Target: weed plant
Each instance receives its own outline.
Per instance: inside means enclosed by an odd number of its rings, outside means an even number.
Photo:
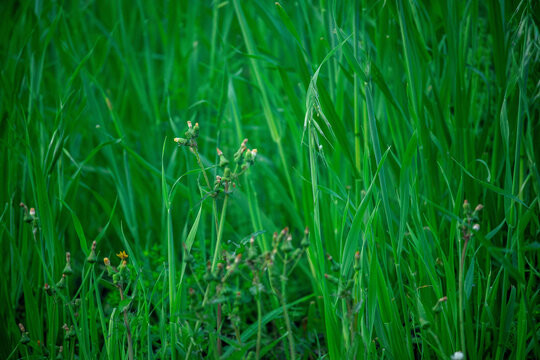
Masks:
[[[540,174],[538,170],[540,129],[540,42],[538,1],[301,1],[277,3],[265,1],[5,1],[0,2],[0,165],[0,249],[3,255],[0,286],[0,358],[97,359],[492,359],[540,359],[539,304]]]

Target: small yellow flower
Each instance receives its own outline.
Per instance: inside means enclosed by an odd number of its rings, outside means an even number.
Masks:
[[[128,256],[125,251],[121,251],[120,253],[116,254],[116,256],[123,260],[127,259],[128,257]]]
[[[110,261],[106,256],[104,259],[104,263],[107,267],[108,266],[110,265]]]

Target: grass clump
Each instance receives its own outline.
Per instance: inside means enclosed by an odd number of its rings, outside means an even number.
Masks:
[[[464,358],[540,358],[538,327],[539,152],[540,114],[538,5],[533,1],[450,2],[348,1],[276,3],[257,1],[154,3],[9,1],[1,2],[0,143],[0,249],[4,255],[0,288],[2,315],[0,358],[169,359]]]

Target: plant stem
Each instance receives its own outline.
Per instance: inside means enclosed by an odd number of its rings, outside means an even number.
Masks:
[[[211,268],[212,272],[214,271],[217,264],[217,261],[218,255],[220,251],[221,243],[223,232],[228,200],[228,194],[225,194],[225,196],[220,219],[219,225],[216,242],[214,252],[212,264]]]
[[[128,320],[127,311],[125,308],[123,311],[124,323],[126,328],[128,345],[128,358],[129,360],[133,360],[134,358],[133,348],[132,343],[132,338],[130,326]],[[124,299],[124,295],[122,286],[119,285],[118,288],[120,293],[120,297],[123,302]],[[171,344],[172,347],[175,344]]]
[[[287,254],[285,256],[283,267],[283,271],[281,281],[282,286],[280,300],[281,300],[283,312],[287,330],[287,336],[289,345],[290,359],[295,360],[295,353],[294,348],[295,348],[291,325],[286,304],[286,295],[287,273]]]
[[[223,232],[227,206],[228,200],[228,194],[225,194],[225,196],[221,214],[217,236],[216,242],[212,264],[211,269],[212,273],[214,271],[217,264],[217,259],[219,251],[221,244],[221,240]],[[210,287],[211,283],[210,282],[207,286],[203,299],[202,304],[203,309],[208,300],[209,295],[210,291]],[[193,342],[191,342],[188,347],[185,358],[186,360],[190,358],[191,350],[192,350]],[[198,320],[195,325],[194,329],[198,330],[201,322],[202,321]]]
[[[222,349],[222,345],[220,337],[220,333],[221,323],[222,314],[221,303],[218,303],[217,306],[217,320],[216,324],[217,338],[217,351],[218,357],[221,356]]]
[[[191,148],[193,153],[195,154],[197,161],[198,164],[201,169],[202,172],[205,179],[206,184],[210,190],[211,192],[212,190],[212,186],[211,188],[210,182],[205,169],[200,158],[197,148]],[[217,208],[216,199],[217,198],[213,197],[213,209],[214,219],[216,231],[218,231],[218,227]]]
[[[259,360],[260,358],[260,351],[262,335],[262,308],[261,303],[260,292],[258,289],[256,302],[257,304],[257,319],[258,323],[257,332],[256,353],[256,359]]]
[[[461,345],[463,354],[466,354],[465,343],[464,316],[463,301],[463,290],[464,285],[463,282],[464,270],[464,266],[466,250],[470,236],[470,234],[464,234],[463,238],[465,242],[463,247],[460,261],[459,276],[459,307],[460,329]]]

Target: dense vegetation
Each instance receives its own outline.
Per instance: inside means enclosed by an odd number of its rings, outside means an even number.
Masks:
[[[0,287],[0,358],[114,359],[247,358],[291,359],[416,358],[524,359],[540,357],[538,256],[540,233],[540,146],[540,38],[538,1],[302,1],[275,3],[271,1],[12,1],[1,1],[0,140],[0,245],[3,257]]]

